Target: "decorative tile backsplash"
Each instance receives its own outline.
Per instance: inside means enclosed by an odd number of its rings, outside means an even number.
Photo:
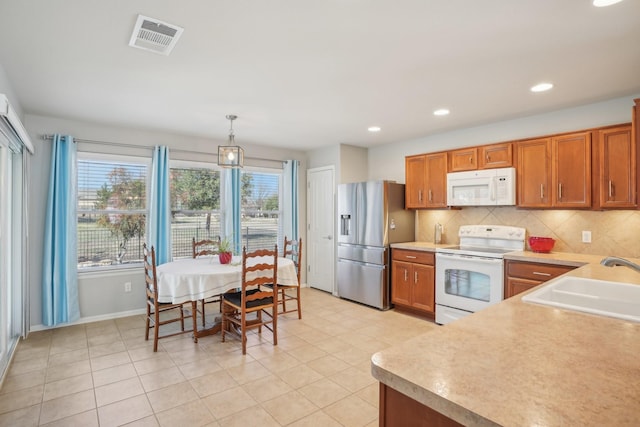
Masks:
[[[640,211],[625,210],[613,211],[547,210],[523,210],[512,207],[475,207],[456,210],[421,210],[416,213],[416,241],[434,242],[434,225],[438,222],[443,225],[442,243],[459,244],[457,233],[460,226],[477,224],[518,226],[526,229],[528,236],[553,237],[556,241],[553,252],[566,252],[590,254],[607,256],[612,255],[623,257],[640,258]],[[592,243],[582,243],[582,232],[586,230],[591,231]]]

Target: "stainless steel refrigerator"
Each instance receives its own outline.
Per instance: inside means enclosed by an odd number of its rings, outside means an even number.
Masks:
[[[385,310],[390,308],[390,243],[415,241],[415,212],[404,209],[404,184],[399,184],[389,181],[370,181],[357,183],[343,184],[338,185],[338,221],[339,227],[337,249],[337,289],[340,297]]]

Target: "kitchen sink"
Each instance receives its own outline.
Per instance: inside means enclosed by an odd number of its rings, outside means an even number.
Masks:
[[[552,280],[542,287],[522,297],[523,302],[540,304],[570,310],[617,318],[636,322],[640,322],[640,285],[602,280],[589,279],[570,276],[566,276]]]

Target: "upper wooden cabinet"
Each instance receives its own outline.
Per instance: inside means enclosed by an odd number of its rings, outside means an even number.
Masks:
[[[591,208],[591,132],[582,132],[539,139],[520,141],[517,146],[517,167],[518,207],[547,208],[551,207],[562,208]]]
[[[552,137],[552,163],[553,167],[552,174],[552,206],[560,208],[587,208],[591,206],[591,132],[582,132]]]
[[[472,147],[448,152],[449,164],[449,172],[456,172],[461,171],[474,170],[478,168],[478,150],[476,147]]]
[[[517,166],[516,171],[517,177],[518,199],[517,206],[534,208],[551,207],[550,187],[551,183],[551,140],[548,138],[544,138],[517,142]]]
[[[478,162],[478,168],[481,169],[497,168],[510,167],[514,166],[513,157],[513,143],[502,143],[498,144],[488,145],[479,147]]]
[[[422,197],[425,193],[426,171],[426,155],[420,155],[416,156],[410,156],[405,158],[405,208],[422,208],[426,207],[426,198]]]
[[[594,195],[598,198],[593,205],[602,208],[633,208],[637,207],[636,184],[636,146],[632,137],[632,125],[626,125],[617,127],[601,129],[597,134],[597,159],[597,176],[593,179],[596,184]]]
[[[465,171],[470,170],[509,167],[513,166],[513,143],[501,143],[497,144],[455,150],[448,152],[449,166],[449,172]]]
[[[406,185],[405,186],[405,207],[409,209],[412,208],[442,208],[446,207],[446,188],[447,156],[446,152],[437,153],[406,157],[405,162]]]

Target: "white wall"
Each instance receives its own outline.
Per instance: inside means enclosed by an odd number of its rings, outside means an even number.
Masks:
[[[23,118],[23,110],[19,101],[14,91],[1,63],[0,66],[0,92],[6,95],[12,107],[16,112],[21,119]]]
[[[335,181],[338,184],[365,181],[368,179],[368,172],[367,149],[365,148],[341,144],[340,147],[340,179]]]
[[[433,135],[413,140],[389,144],[369,149],[368,167],[369,171],[369,179],[390,179],[401,183],[405,182],[404,157],[409,155],[448,150],[454,148],[488,144],[590,128],[614,124],[630,122],[633,103],[633,99],[640,97],[640,94],[633,96],[619,98],[574,108],[565,109],[523,118],[500,122]]]
[[[217,144],[227,142],[166,133],[127,128],[122,128],[86,122],[34,115],[26,115],[25,125],[35,145],[36,153],[33,158],[30,203],[30,243],[33,250],[32,260],[42,260],[42,237],[44,233],[44,214],[46,207],[49,177],[51,150],[51,142],[42,140],[41,135],[57,133],[84,139],[137,145],[141,148],[132,148],[80,143],[78,149],[121,154],[150,156],[153,145],[165,145],[169,147],[172,159],[216,162]],[[79,292],[81,315],[81,320],[97,319],[145,308],[144,283],[142,267],[131,270],[122,270],[115,273],[99,273],[79,274]],[[302,152],[268,147],[243,145],[246,157],[285,160],[291,159],[300,160],[300,176],[304,178],[306,174],[306,155]],[[42,270],[40,262],[34,262],[31,268],[31,326],[36,329],[42,324],[41,308],[41,280]],[[301,218],[306,218],[306,186],[302,184],[299,188],[300,212]],[[267,162],[247,159],[245,164],[255,166],[274,166],[273,162]],[[132,293],[124,293],[124,282],[132,282]],[[194,151],[200,153],[184,153],[177,150]],[[306,229],[301,226],[301,234]]]

